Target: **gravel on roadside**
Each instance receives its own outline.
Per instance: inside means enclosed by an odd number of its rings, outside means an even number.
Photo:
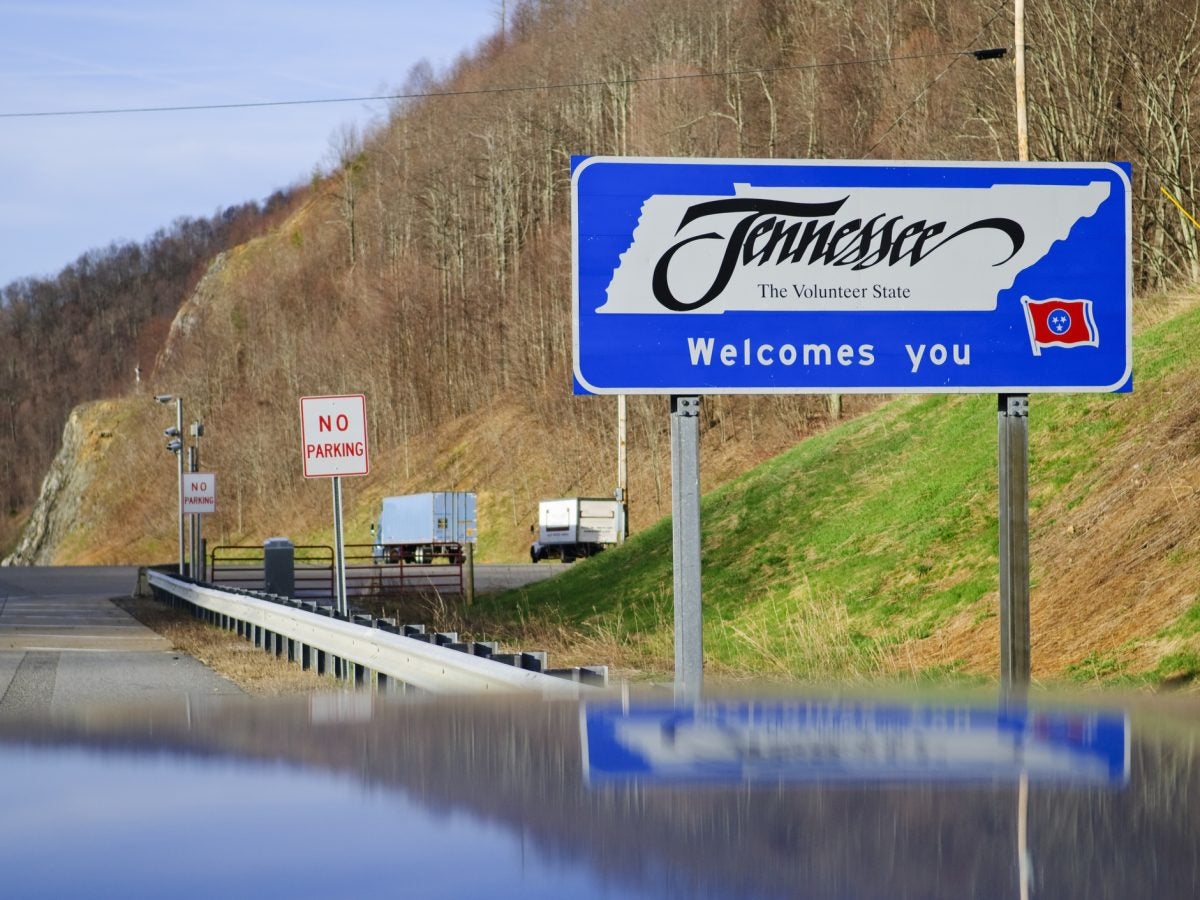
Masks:
[[[112,601],[144,625],[170,641],[174,649],[186,653],[233,682],[250,695],[281,695],[314,693],[333,689],[333,681],[255,648],[251,643],[233,633],[216,628],[150,598],[118,597]]]

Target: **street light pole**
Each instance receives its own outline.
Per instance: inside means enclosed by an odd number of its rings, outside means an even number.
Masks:
[[[177,489],[178,565],[178,572],[181,577],[186,574],[185,527],[183,509],[184,465],[183,442],[183,399],[178,396],[165,394],[155,396],[156,401],[164,404],[174,401],[176,406],[176,426],[172,429],[167,429],[165,434],[173,439],[167,443],[167,448],[176,454],[177,461],[178,476]]]

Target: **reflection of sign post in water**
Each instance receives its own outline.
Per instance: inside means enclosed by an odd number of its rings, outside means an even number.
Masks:
[[[891,781],[922,780],[949,782],[1021,779],[1124,785],[1129,773],[1129,728],[1123,713],[1041,711],[1024,708],[908,706],[822,701],[705,702],[683,707],[657,705],[624,709],[618,703],[586,704],[581,713],[586,776],[592,784],[627,781],[657,784],[774,781]]]
[[[576,392],[603,394],[664,394],[672,396],[672,469],[675,542],[677,629],[700,619],[700,589],[698,523],[698,439],[699,397],[706,393],[985,393],[1001,395],[1001,476],[1021,471],[1019,457],[1027,446],[1026,415],[1028,393],[1130,390],[1132,373],[1132,295],[1130,181],[1128,167],[1106,163],[991,163],[645,159],[592,157],[573,160],[573,349]],[[1024,507],[1016,508],[1025,483],[1017,478],[1001,499],[1002,555],[1027,559]],[[688,692],[699,688],[699,629],[677,636],[676,685]],[[1028,577],[1028,566],[1005,565],[1001,587]],[[1004,653],[1007,668],[1028,668],[1028,649]],[[1001,645],[1020,640],[1021,622],[1007,623]]]
[[[344,615],[348,613],[346,589],[342,514],[341,477],[369,474],[365,404],[365,395],[355,395],[302,397],[300,401],[302,424],[302,449],[305,478],[328,477],[332,478],[335,546],[335,599],[337,611]]]

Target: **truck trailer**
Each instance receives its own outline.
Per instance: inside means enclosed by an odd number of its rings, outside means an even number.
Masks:
[[[558,558],[565,562],[571,562],[578,558],[593,556],[618,541],[618,501],[610,498],[563,498],[540,501],[536,537],[530,548],[531,561],[535,563],[545,559]]]
[[[453,565],[461,565],[465,559],[466,544],[476,543],[476,498],[473,492],[442,491],[383,498],[377,526],[372,526],[374,542],[373,557],[377,563],[409,563],[426,564],[443,557]]]

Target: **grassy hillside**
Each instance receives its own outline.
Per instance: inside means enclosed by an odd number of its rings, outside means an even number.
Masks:
[[[819,679],[941,674],[990,677],[997,671],[996,398],[990,396],[902,398],[803,443],[705,496],[702,509],[706,661],[714,674],[782,676]],[[1036,678],[1190,680],[1200,673],[1200,611],[1195,588],[1200,554],[1200,465],[1200,402],[1194,382],[1200,363],[1200,310],[1178,299],[1147,301],[1139,312],[1134,395],[1034,396],[1030,407],[1034,673]],[[664,519],[612,552],[576,565],[557,579],[480,601],[470,618],[475,626],[550,644],[576,661],[602,661],[651,674],[670,671],[672,648],[671,523]]]

